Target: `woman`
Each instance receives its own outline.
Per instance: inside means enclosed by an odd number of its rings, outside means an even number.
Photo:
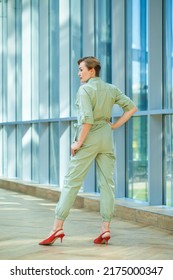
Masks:
[[[55,220],[51,234],[45,239],[38,244],[43,245],[50,245],[54,243],[57,238],[63,239],[65,235],[63,231],[64,222],[67,217],[79,190],[84,180],[86,174],[94,160],[96,160],[100,191],[100,211],[103,221],[101,229],[101,233],[94,241],[95,244],[107,244],[110,237],[110,224],[114,210],[114,182],[113,178],[115,158],[112,137],[112,130],[116,129],[128,121],[133,114],[137,111],[135,104],[116,87],[101,80],[100,75],[101,66],[99,60],[94,57],[85,57],[78,60],[79,71],[78,75],[82,84],[78,91],[76,104],[78,111],[78,132],[75,140],[71,146],[71,158],[68,172],[64,180],[64,185],[55,212]],[[114,104],[118,104],[123,109],[124,113],[115,123],[111,123],[110,120]]]

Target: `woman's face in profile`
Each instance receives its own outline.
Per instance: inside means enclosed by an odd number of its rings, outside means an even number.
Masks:
[[[86,66],[85,62],[83,61],[82,61],[79,66],[79,70],[78,75],[80,79],[80,80],[82,83],[87,82],[90,78],[94,77],[94,72],[96,71],[92,68],[93,69],[88,69]]]

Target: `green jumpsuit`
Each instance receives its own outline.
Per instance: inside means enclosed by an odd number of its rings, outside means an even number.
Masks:
[[[115,161],[114,150],[112,135],[112,129],[108,121],[111,117],[112,113],[112,108],[114,104],[118,104],[124,111],[128,111],[136,106],[131,100],[118,89],[114,85],[106,83],[97,77],[91,79],[85,84],[81,85],[77,94],[77,99],[76,104],[78,111],[78,129],[77,138],[80,132],[81,125],[85,123],[92,124],[91,128],[82,146],[70,160],[68,171],[64,179],[64,183],[60,198],[55,210],[55,217],[61,220],[65,220],[74,202],[78,192],[90,167],[94,160],[96,160],[96,164],[98,177],[98,183],[100,190],[100,211],[103,221],[107,221],[110,222],[113,215],[114,209],[114,165]]]

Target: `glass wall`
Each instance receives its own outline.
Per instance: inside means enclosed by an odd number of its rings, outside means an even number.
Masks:
[[[71,85],[70,89],[71,93],[71,116],[76,116],[75,104],[76,96],[77,91],[80,84],[79,83],[79,79],[77,74],[78,72],[78,67],[77,63],[78,59],[82,57],[82,13],[81,0],[74,0],[70,1],[70,33],[71,39],[70,37],[71,61],[70,73],[71,81],[70,83]]]
[[[168,206],[173,206],[173,116],[169,115],[166,115],[164,119],[164,136],[165,134],[164,143],[164,157],[165,155],[164,162],[164,174],[165,200],[165,204]]]
[[[126,92],[135,102],[138,107],[138,109],[142,111],[147,110],[148,104],[147,100],[148,92],[148,16],[148,11],[147,0],[131,0],[126,2],[126,78]],[[126,191],[127,197],[147,201],[148,193],[148,178],[147,133],[147,124],[148,120],[146,116],[138,116],[140,117],[135,117],[127,124],[127,137],[126,141],[127,155],[126,153],[127,170],[126,174],[127,180]]]
[[[128,180],[127,185],[126,193],[128,198],[132,198],[132,199],[144,201],[148,201],[148,154],[147,135],[148,131],[147,126],[147,116],[141,116],[139,117],[135,117],[131,119],[128,123],[127,128],[127,151],[126,155],[127,161],[127,173],[126,175]]]
[[[70,155],[70,145],[75,133],[74,123],[76,119],[75,100],[79,84],[77,60],[82,56],[82,42],[86,36],[83,30],[83,17],[87,17],[83,10],[83,0],[22,0],[1,0],[0,5],[0,63],[0,88],[0,123],[0,139],[1,176],[42,184],[54,184],[59,186],[66,169]],[[94,35],[93,46],[97,54],[101,59],[104,65],[102,74],[109,81],[111,76],[111,16],[111,1],[101,1],[101,6],[97,1],[93,0],[93,20],[97,27]],[[101,25],[100,12],[104,20]]]
[[[111,56],[111,0],[106,0],[98,1],[100,0],[95,0],[95,52],[95,56],[96,56],[100,59],[102,67],[101,72],[101,76],[105,81],[110,82],[111,82],[111,63],[112,59]]]
[[[165,68],[164,75],[164,96],[163,100],[164,108],[168,109],[169,108],[173,108],[173,1],[171,0],[168,0],[164,1],[164,39],[165,43],[164,48],[164,64]]]
[[[0,92],[1,110],[0,121],[4,123],[1,127],[1,150],[2,166],[1,175],[11,178],[15,178],[38,183],[43,183],[58,184],[59,176],[59,154],[58,149],[59,145],[58,122],[54,122],[59,116],[60,112],[59,101],[59,7],[59,1],[47,1],[11,0],[7,1],[3,0],[0,3],[0,9],[1,17],[0,26],[1,50],[0,54],[1,66],[1,83],[2,87]]]
[[[59,22],[59,5],[58,1],[49,1],[49,5],[48,10],[49,8],[48,31],[48,50],[49,72],[49,81],[48,79],[49,85],[49,116],[50,118],[54,118],[58,117],[60,113],[59,112],[59,26],[58,28]],[[35,22],[33,24],[35,27],[33,31],[38,32],[38,7],[35,12],[37,14]],[[38,33],[35,37],[36,41],[34,45],[38,46]],[[38,63],[34,63],[36,68],[38,74]],[[37,48],[37,54],[34,54],[38,57],[39,53]],[[32,1],[32,3],[36,3],[38,0],[36,1]],[[38,84],[38,79],[36,84],[37,86]],[[32,49],[35,49],[33,45]],[[35,103],[37,104],[37,98]],[[39,47],[41,47],[40,44]],[[36,61],[35,58],[34,61]],[[33,71],[32,72],[34,75]],[[36,118],[37,120],[37,115]],[[55,128],[56,130],[56,125]]]
[[[148,11],[147,0],[131,0],[126,2],[126,72],[126,86],[130,96],[135,102],[140,110],[147,110],[148,82]]]
[[[164,39],[165,43],[164,48],[164,90],[163,103],[164,109],[168,110],[173,108],[173,0],[165,0],[164,3]],[[164,203],[169,206],[173,206],[173,116],[168,113],[163,116],[163,125],[164,131],[163,129],[164,141]]]
[[[101,78],[107,82],[113,81],[124,93],[134,100],[139,110],[128,123],[113,133],[117,160],[115,170],[115,192],[117,198],[126,198],[154,205],[164,204],[168,206],[173,206],[173,142],[173,118],[173,4],[173,0],[75,0],[0,0],[0,162],[0,177],[61,187],[70,156],[70,145],[74,138],[75,132],[76,112],[75,105],[76,95],[79,85],[77,60],[82,56],[96,55],[101,61],[102,67]],[[80,191],[98,193],[95,165],[93,164]],[[113,119],[117,119],[123,112],[115,106],[113,113]]]

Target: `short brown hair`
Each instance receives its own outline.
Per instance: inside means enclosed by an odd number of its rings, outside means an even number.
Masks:
[[[96,77],[99,77],[100,76],[100,72],[101,68],[100,62],[97,58],[92,56],[87,56],[89,57],[84,57],[79,59],[78,61],[78,65],[80,65],[80,63],[84,61],[86,65],[87,68],[90,69],[94,68],[95,70]]]

